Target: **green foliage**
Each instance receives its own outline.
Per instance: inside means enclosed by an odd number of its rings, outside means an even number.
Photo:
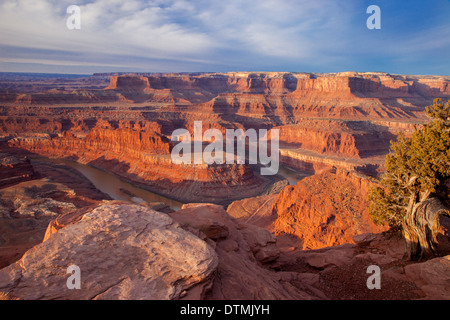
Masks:
[[[391,142],[391,152],[386,157],[385,172],[381,178],[378,186],[372,187],[369,193],[369,199],[370,203],[369,212],[374,222],[380,224],[388,224],[392,227],[400,227],[404,216],[411,201],[416,202],[424,201],[432,195],[444,196],[450,198],[444,182],[450,177],[450,106],[449,102],[442,104],[440,99],[436,99],[433,105],[425,109],[430,121],[414,132],[410,139],[401,134],[399,135],[396,142]]]

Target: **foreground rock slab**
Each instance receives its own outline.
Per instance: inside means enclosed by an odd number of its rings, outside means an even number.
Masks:
[[[295,275],[290,273],[278,273],[264,266],[268,263],[275,261],[279,255],[275,237],[266,230],[256,226],[238,222],[229,215],[222,206],[211,204],[187,204],[180,210],[169,215],[183,227],[214,246],[219,259],[219,263],[214,281],[210,291],[206,294],[205,299],[212,300],[305,300],[324,298],[322,294],[317,292],[306,283],[291,283],[292,280],[296,280]]]
[[[82,219],[59,230],[42,243],[27,251],[22,259],[0,271],[0,290],[9,296],[25,299],[179,299],[186,295],[199,299],[212,280],[212,276],[218,265],[218,257],[212,248],[206,243],[183,229],[168,216],[140,205],[116,202],[109,202],[101,205],[84,215]],[[81,272],[81,289],[67,289],[67,281],[71,274],[67,274],[67,268],[72,265],[77,265]]]

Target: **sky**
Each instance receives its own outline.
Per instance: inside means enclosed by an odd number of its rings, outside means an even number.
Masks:
[[[367,72],[387,72],[393,74],[450,75],[450,0],[247,0],[31,0],[0,0],[0,72],[27,72],[89,74],[103,72],[212,72],[257,71],[314,72],[320,73],[352,71]],[[369,29],[366,22],[373,14],[366,11],[371,4],[380,7],[380,29]],[[80,8],[80,29],[68,29],[67,20],[73,18],[66,8],[74,4]]]

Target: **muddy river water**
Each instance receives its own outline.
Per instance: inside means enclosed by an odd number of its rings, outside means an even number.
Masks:
[[[181,202],[165,197],[145,189],[136,186],[123,180],[111,173],[74,161],[63,159],[45,159],[45,161],[63,164],[77,170],[81,174],[85,177],[99,190],[104,193],[109,195],[112,199],[117,200],[133,201],[132,197],[137,197],[147,202],[163,202],[170,206],[172,209],[177,210],[181,208],[182,204]],[[280,165],[278,174],[287,179],[290,185],[295,184],[307,175],[292,169]]]

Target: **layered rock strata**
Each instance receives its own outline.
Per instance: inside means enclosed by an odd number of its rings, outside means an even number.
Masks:
[[[315,249],[348,243],[352,243],[355,235],[368,232],[379,232],[385,230],[385,228],[377,226],[372,222],[367,211],[368,205],[367,198],[370,182],[365,178],[359,177],[347,171],[341,169],[333,171],[329,171],[303,179],[297,185],[284,188],[273,205],[272,210],[276,217],[273,226],[275,234],[284,234],[296,236],[303,249]]]
[[[273,181],[256,176],[248,165],[234,164],[179,164],[173,163],[170,153],[172,145],[167,137],[151,127],[122,127],[114,128],[97,126],[88,134],[84,137],[79,137],[67,132],[59,136],[18,137],[11,139],[8,143],[12,148],[28,150],[33,153],[49,157],[68,158],[97,167],[139,184],[157,193],[185,202],[207,202],[228,203],[237,199],[262,193]]]
[[[311,120],[305,120],[297,124],[272,128],[279,130],[279,135],[280,143],[290,146],[313,151],[321,154],[351,158],[365,158],[373,155],[386,154],[389,149],[389,142],[396,137],[386,127],[373,125],[371,122],[349,121]]]

